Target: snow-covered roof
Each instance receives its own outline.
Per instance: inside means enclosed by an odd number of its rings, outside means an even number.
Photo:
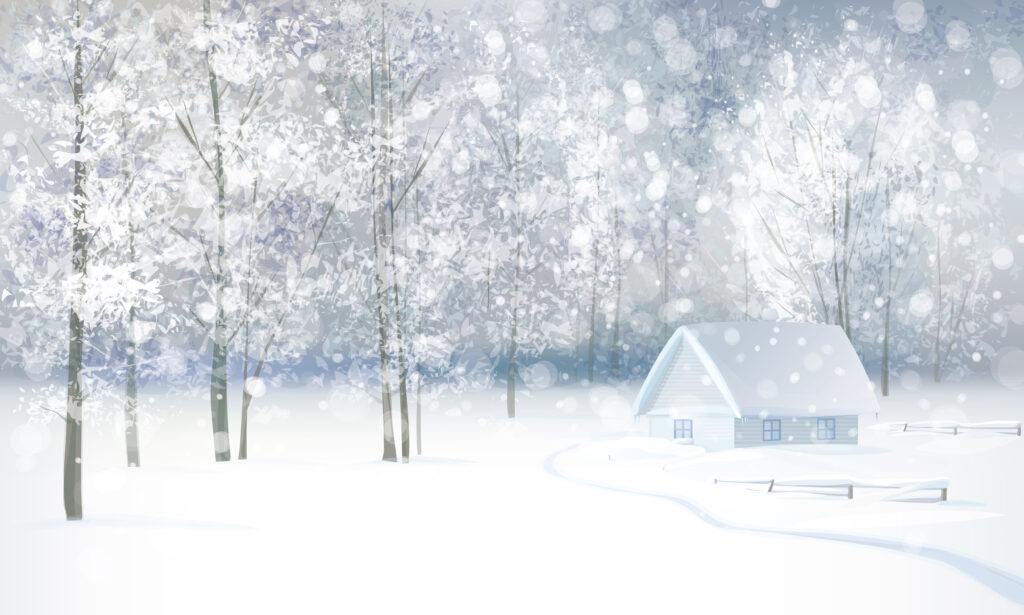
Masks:
[[[658,356],[633,405],[633,415],[689,409],[715,413],[730,413],[736,417],[765,415],[784,416],[827,416],[878,412],[878,402],[863,366],[843,330],[836,325],[772,322],[725,322],[682,326],[678,329]]]

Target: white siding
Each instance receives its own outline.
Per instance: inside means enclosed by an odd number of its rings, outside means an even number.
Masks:
[[[675,355],[647,411],[655,413],[682,409],[684,411],[699,406],[716,406],[728,408],[728,403],[691,346],[684,342]]]
[[[673,439],[674,433],[674,419],[679,418],[688,418],[692,419],[693,443],[708,450],[719,450],[732,448],[734,444],[734,425],[732,416],[704,416],[688,417],[682,414],[677,417],[662,415],[648,415],[649,429],[649,435],[656,438]]]
[[[763,441],[763,418],[755,416],[744,419],[735,419],[735,446],[740,447],[794,444],[813,444],[818,445],[841,444],[858,444],[858,415],[847,416],[823,416],[819,418],[831,418],[835,420],[835,440],[817,440],[817,418],[768,416],[768,418],[781,420],[781,441]]]
[[[673,435],[673,418],[663,415],[648,415],[649,427],[649,433],[650,437],[662,438],[667,439],[672,439]]]
[[[734,418],[730,416],[723,416],[719,417],[698,417],[694,419],[693,430],[694,444],[709,450],[722,450],[734,447]]]

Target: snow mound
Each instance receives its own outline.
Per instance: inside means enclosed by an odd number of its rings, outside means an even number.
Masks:
[[[690,458],[702,455],[706,452],[702,447],[692,446],[658,438],[640,437],[628,437],[617,440],[595,443],[591,446],[605,455],[610,461],[672,460]]]

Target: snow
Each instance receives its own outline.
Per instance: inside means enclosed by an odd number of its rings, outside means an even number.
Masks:
[[[648,199],[652,201],[657,201],[661,199],[666,195],[668,187],[666,180],[660,177],[655,177],[647,186],[645,190],[645,194]]]
[[[1024,388],[1024,350],[1011,346],[1005,346],[998,351],[992,362],[992,374],[996,381],[1007,388],[1013,390]]]
[[[1018,395],[1024,387],[1024,305],[1020,284],[1024,158],[1014,137],[1024,76],[1013,18],[1005,9],[950,12],[926,0],[900,0],[833,14],[773,0],[752,3],[478,2],[450,11],[404,3],[214,3],[209,13],[164,2],[94,2],[77,26],[73,3],[49,1],[10,7],[0,93],[9,120],[0,131],[4,228],[0,266],[0,378],[17,373],[30,389],[8,405],[30,413],[0,417],[0,472],[8,510],[0,512],[4,612],[99,610],[192,612],[249,610],[310,611],[330,599],[355,612],[378,611],[375,595],[407,610],[519,610],[575,610],[663,611],[689,599],[707,607],[722,593],[737,608],[758,612],[769,594],[814,610],[846,587],[799,562],[829,560],[835,547],[796,541],[794,572],[822,582],[808,590],[769,573],[793,536],[746,536],[689,517],[696,497],[721,520],[733,502],[758,513],[743,490],[690,488],[702,468],[745,477],[753,464],[793,490],[807,475],[833,485],[948,479],[954,503],[916,509],[906,527],[1000,525],[1020,509],[991,489],[963,501],[967,470],[1001,474],[1016,410],[1001,400],[994,415],[976,416],[974,396],[935,406],[931,378],[982,375]],[[915,428],[871,430],[877,448],[756,451],[730,456],[643,438],[628,409],[637,392],[628,386],[559,387],[590,369],[594,382],[639,382],[672,329],[686,322],[758,319],[841,323],[872,374],[884,355],[893,386],[909,396],[894,417]],[[756,414],[805,386],[816,394],[795,404],[800,413],[826,413],[861,377],[832,345],[771,334],[753,342],[736,327],[722,331],[722,365],[734,366]],[[426,403],[429,454],[408,468],[378,464],[380,374],[387,365],[396,381],[409,366],[449,392]],[[60,522],[60,422],[67,400],[69,307],[85,322],[86,522]],[[801,511],[836,505],[812,493],[773,493],[766,506],[780,530],[879,527],[907,508],[860,491],[839,521],[803,518]],[[208,380],[213,340],[227,339],[231,409],[249,392],[250,462],[214,465],[211,452],[235,452],[241,431],[210,420]],[[123,389],[128,355],[141,382],[177,388],[140,397],[143,468],[124,468]],[[849,556],[856,566],[905,565],[908,579],[929,576],[936,558],[893,562],[892,542],[838,546],[890,550]],[[507,422],[501,389],[513,358],[520,380],[520,419]],[[670,497],[638,502],[635,482],[648,472]],[[721,547],[746,557],[739,572],[756,593],[734,598],[736,563]],[[915,608],[922,593],[870,576]],[[855,603],[866,610],[892,611],[873,588]],[[719,574],[713,583],[691,589],[706,564]],[[86,74],[77,112],[73,68]],[[55,580],[74,579],[66,597],[50,590]],[[281,391],[286,382],[302,382],[306,391]]]
[[[921,108],[926,111],[931,111],[935,108],[936,102],[934,92],[931,86],[925,83],[920,83],[915,90],[915,99]]]
[[[308,67],[314,72],[318,73],[324,71],[327,66],[327,60],[324,54],[318,52],[311,55],[308,59]]]
[[[658,44],[665,46],[671,41],[677,38],[678,34],[678,29],[676,21],[670,16],[666,15],[662,15],[655,19],[652,30],[654,37]]]
[[[1008,89],[1014,88],[1024,80],[1024,66],[1020,55],[1015,49],[1008,47],[1002,47],[993,52],[989,58],[989,64],[994,80],[998,86]]]
[[[497,56],[504,54],[506,47],[504,35],[500,31],[494,30],[489,30],[484,38],[484,41],[490,54]]]
[[[923,3],[918,0],[895,0],[893,4],[893,12],[899,28],[905,32],[913,34],[922,31],[927,23],[927,13]]]
[[[943,549],[980,560],[1017,576],[1024,570],[1024,561],[1016,550],[1005,548],[1024,538],[1019,521],[1024,509],[1024,496],[1009,487],[1010,470],[1024,460],[1024,439],[993,429],[1017,424],[1017,420],[991,419],[966,424],[979,429],[956,436],[943,433],[905,433],[891,430],[889,425],[862,430],[860,446],[775,446],[707,453],[700,451],[686,459],[668,462],[658,459],[599,467],[597,460],[609,450],[622,446],[614,440],[580,445],[573,461],[578,478],[614,487],[694,500],[707,516],[732,526],[769,529],[773,532],[800,532],[811,528],[873,541],[901,541],[911,550]],[[1014,394],[990,386],[958,386],[933,387],[923,392],[899,392],[883,402],[883,412],[912,420],[942,415],[951,403],[957,405],[961,412],[977,418],[1021,415]],[[823,496],[818,491],[845,496],[846,486],[853,484],[853,500]],[[776,485],[805,487],[766,493],[770,478]],[[751,481],[751,490],[722,483],[727,480]],[[948,486],[949,501],[937,502],[937,490]],[[922,411],[920,402],[926,398],[938,411]],[[1016,600],[1024,599],[1024,580],[1019,580]],[[929,422],[945,424],[940,418]]]
[[[877,411],[877,405],[867,377],[853,348],[840,328],[836,326],[802,323],[747,322],[705,323],[680,327],[664,348],[651,370],[635,408],[637,415],[647,410],[655,389],[665,376],[667,366],[683,344],[693,348],[728,400],[736,417],[764,412],[790,416],[808,416],[819,412],[849,414]],[[801,378],[801,367],[814,377]]]
[[[640,134],[647,130],[649,123],[647,111],[645,107],[639,106],[633,106],[626,112],[625,119],[625,123],[628,130],[634,134]]]
[[[946,41],[951,50],[959,52],[964,51],[970,47],[971,43],[971,35],[967,24],[962,21],[954,19],[947,23],[946,28]]]
[[[993,251],[992,258],[993,265],[1000,270],[1008,270],[1014,265],[1014,258],[1013,251],[1007,247],[1002,246]]]
[[[970,131],[965,130],[961,130],[954,133],[952,137],[952,145],[956,156],[961,162],[970,163],[977,159],[979,152],[974,136]]]
[[[622,90],[627,102],[632,105],[640,105],[645,99],[644,93],[640,84],[635,80],[627,80],[623,83]]]
[[[543,23],[547,15],[547,11],[542,0],[524,0],[521,2],[517,3],[514,9],[515,19],[523,24],[532,25]]]
[[[616,29],[622,21],[621,11],[615,5],[609,4],[602,4],[590,10],[588,14],[588,26],[595,32],[599,34],[609,32]]]
[[[250,377],[245,382],[244,387],[247,393],[254,398],[262,397],[266,392],[266,385],[264,379],[257,377]]]
[[[664,45],[664,51],[665,63],[671,70],[682,74],[689,74],[696,66],[698,59],[697,52],[692,44],[688,40],[675,38]]]
[[[1019,605],[958,568],[930,557],[932,547],[947,548],[1020,576],[1024,568],[1019,549],[1024,497],[1005,487],[1001,468],[1019,467],[1024,453],[1020,438],[1003,436],[990,452],[964,457],[918,449],[933,436],[906,437],[872,430],[872,441],[831,454],[794,447],[714,453],[635,435],[641,428],[599,409],[620,406],[636,389],[552,389],[524,394],[516,422],[505,420],[499,391],[475,393],[424,409],[424,454],[405,466],[379,462],[379,417],[371,402],[358,402],[341,411],[363,417],[351,421],[317,407],[328,391],[276,389],[267,396],[292,411],[286,421],[251,425],[250,461],[215,464],[209,457],[209,432],[194,421],[209,412],[205,402],[147,390],[166,411],[166,421],[143,434],[143,467],[123,469],[123,435],[113,423],[86,426],[86,520],[72,523],[63,521],[59,493],[60,436],[57,423],[36,427],[50,433],[48,443],[32,435],[35,466],[19,472],[12,460],[26,450],[0,449],[0,466],[9,503],[0,512],[0,589],[10,612],[148,613],[317,612],[325,608],[374,612],[518,613],[543,608],[585,613],[658,612],[678,605],[681,591],[693,612],[815,612],[828,603],[830,612],[1009,612]],[[728,468],[748,473],[752,464],[760,475],[782,466],[813,472],[876,468],[879,476],[896,476],[911,466],[917,478],[937,469],[950,477],[950,502],[934,504],[760,493],[702,483],[702,478]],[[768,532],[735,531],[728,525],[748,522],[812,535],[844,532],[874,540],[895,539],[908,546],[897,550]],[[989,389],[968,389],[968,408],[984,420],[1015,409],[1014,397]],[[916,392],[890,401],[888,412],[920,419]],[[705,520],[670,497],[643,497],[649,492],[697,499]],[[5,432],[24,424],[25,416],[6,414],[0,417]],[[952,389],[927,392],[940,405]],[[444,416],[450,402],[461,408],[461,416]]]
[[[910,298],[909,305],[910,312],[915,316],[922,318],[928,315],[934,307],[934,300],[931,292],[927,290],[922,290],[917,292]]]
[[[493,106],[502,100],[502,94],[501,87],[496,78],[491,75],[481,75],[474,80],[473,91],[482,104],[489,107]]]
[[[868,108],[873,108],[879,105],[881,101],[881,94],[876,80],[870,75],[863,75],[858,77],[855,83],[855,89],[858,100],[863,107]]]

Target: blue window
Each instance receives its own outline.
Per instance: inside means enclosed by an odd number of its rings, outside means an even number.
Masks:
[[[674,419],[674,439],[692,439],[692,419]]]
[[[763,421],[763,441],[781,441],[781,419],[767,419]]]
[[[835,440],[835,418],[819,418],[817,421],[817,440]]]

